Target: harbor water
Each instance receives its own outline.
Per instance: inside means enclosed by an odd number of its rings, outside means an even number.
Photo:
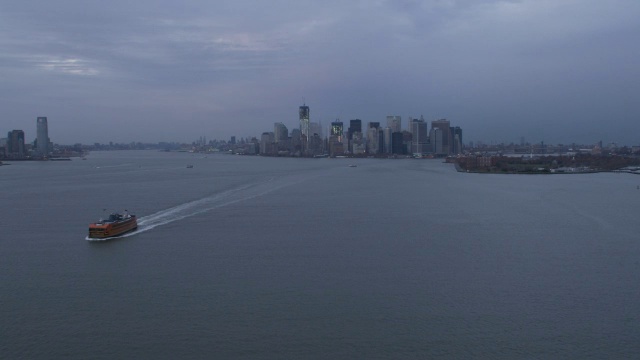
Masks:
[[[0,168],[0,359],[92,359],[137,358],[170,359],[398,359],[465,358],[522,359],[559,358],[636,358],[640,352],[640,176],[608,173],[569,175],[497,175],[457,173],[453,166],[436,159],[301,159],[138,151],[92,152],[87,158],[61,162],[16,162]],[[98,242],[86,241],[88,223],[125,209],[139,217],[139,231],[117,239]]]

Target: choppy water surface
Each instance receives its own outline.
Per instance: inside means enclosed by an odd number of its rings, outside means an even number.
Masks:
[[[17,163],[0,168],[0,353],[2,358],[394,358],[635,358],[640,352],[640,222],[640,177],[627,174],[601,174],[534,176],[462,174],[436,160],[287,159],[138,151],[134,152],[95,152],[86,161]],[[88,224],[109,212],[126,209],[139,216],[139,231],[104,243],[85,241]]]

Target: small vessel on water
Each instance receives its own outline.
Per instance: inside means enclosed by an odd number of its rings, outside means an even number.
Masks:
[[[108,219],[104,220],[100,220],[97,222],[89,224],[89,233],[88,238],[93,239],[104,239],[116,237],[126,233],[137,229],[137,219],[136,215],[131,215],[125,210],[124,215],[117,213],[113,213],[109,215]]]

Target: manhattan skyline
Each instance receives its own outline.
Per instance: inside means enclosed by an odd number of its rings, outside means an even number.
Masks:
[[[257,136],[280,121],[290,129],[298,127],[298,106],[306,102],[312,109],[310,121],[325,125],[338,118],[344,121],[383,122],[387,115],[423,117],[429,121],[444,117],[463,127],[470,141],[516,142],[522,135],[530,142],[563,143],[569,142],[638,144],[640,129],[640,72],[637,68],[640,4],[633,1],[430,1],[384,1],[355,4],[299,2],[210,4],[198,1],[128,2],[90,3],[72,0],[63,4],[37,1],[27,3],[0,1],[0,95],[0,119],[4,129],[29,129],[40,114],[50,119],[50,138],[61,145],[79,142],[188,141],[202,135],[222,139]]]

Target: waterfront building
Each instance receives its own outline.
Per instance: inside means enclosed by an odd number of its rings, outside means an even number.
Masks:
[[[437,155],[442,155],[444,154],[443,149],[443,133],[441,128],[433,127],[430,131],[430,152],[432,152]]]
[[[362,155],[366,153],[366,144],[363,138],[363,136],[362,132],[357,131],[353,133],[353,136],[351,141],[351,145],[352,149],[351,151],[353,155]]]
[[[302,152],[303,148],[302,135],[300,129],[294,128],[296,129],[292,129],[291,134],[291,150],[299,155]]]
[[[429,136],[428,128],[428,124],[421,115],[421,119],[409,119],[410,130],[412,135],[411,144],[411,148],[410,152],[417,156],[421,156],[428,152]]]
[[[372,154],[377,154],[382,153],[383,143],[384,141],[382,129],[380,127],[380,122],[369,122],[366,134],[366,141],[367,153]]]
[[[404,148],[403,133],[401,132],[392,132],[391,135],[391,153],[401,155],[399,154],[404,154]]]
[[[391,154],[392,152],[392,130],[390,127],[386,127],[382,130],[383,136],[383,153],[387,154]]]
[[[350,120],[350,125],[348,129],[348,138],[350,141],[353,137],[353,134],[357,132],[362,132],[362,121],[359,119],[354,119]]]
[[[344,154],[344,146],[342,142],[337,140],[339,139],[335,136],[331,136],[329,139],[329,155],[333,157]]]
[[[432,130],[437,129],[442,133],[435,135],[439,137],[438,147],[439,151],[434,148],[434,152],[439,155],[449,155],[452,149],[451,142],[452,144],[452,139],[450,127],[450,122],[445,119],[441,119],[432,121]]]
[[[378,128],[374,127],[369,127],[367,130],[367,136],[366,140],[367,148],[367,154],[378,154],[380,151],[380,138],[379,134],[381,133]]]
[[[344,148],[343,143],[344,139],[343,132],[343,123],[337,119],[337,120],[331,123],[330,131],[330,135],[328,143],[330,156],[342,155],[344,152]]]
[[[7,156],[7,148],[8,138],[0,138],[0,158],[3,158]]]
[[[287,127],[283,123],[279,122],[274,124],[274,138],[275,146],[278,152],[288,152],[291,148],[291,139],[289,135]]]
[[[36,150],[39,156],[46,157],[50,152],[50,142],[48,134],[48,126],[47,117],[37,117],[37,146]]]
[[[287,127],[281,122],[278,122],[274,123],[274,141],[277,143],[283,142],[283,141],[287,140],[289,136]]]
[[[24,130],[13,130],[8,133],[6,151],[8,156],[11,157],[21,158],[26,155],[25,150],[25,145]]]
[[[343,124],[341,121],[337,120],[333,122],[331,122],[331,129],[330,136],[336,136],[338,139],[338,141],[342,142],[343,132]]]
[[[412,136],[411,132],[407,130],[404,130],[400,133],[402,133],[402,148],[403,154],[410,154],[412,141]]]
[[[311,156],[322,155],[324,152],[324,142],[320,136],[316,133],[313,133],[309,139],[308,144],[307,156]]]
[[[462,132],[462,128],[455,126],[457,127],[450,127],[453,140],[452,143],[452,149],[451,153],[456,155],[458,154],[462,154],[463,152]]]
[[[354,119],[350,120],[350,126],[349,126],[347,135],[348,141],[348,148],[349,152],[353,152],[353,146],[352,148],[354,134],[358,133],[362,134],[362,121],[359,119]]]
[[[263,132],[261,136],[260,145],[260,155],[271,155],[275,154],[275,136],[273,132]]]
[[[309,132],[310,136],[314,136],[312,135],[317,134],[321,139],[323,136],[321,123],[317,122],[310,122],[309,127]]]
[[[250,139],[248,139],[244,145],[244,154],[250,155],[254,155],[259,153],[260,149],[260,142],[257,138],[253,137]]]
[[[386,120],[387,122],[387,127],[391,128],[392,133],[393,132],[401,132],[401,116],[387,116]]]

